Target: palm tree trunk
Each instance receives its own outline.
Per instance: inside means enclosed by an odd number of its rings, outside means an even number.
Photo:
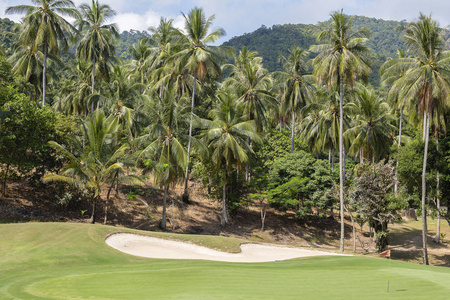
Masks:
[[[423,163],[422,178],[422,230],[423,252],[423,262],[426,266],[430,263],[428,261],[427,248],[427,222],[426,199],[426,175],[427,157],[429,138],[430,115],[426,120],[426,128],[425,143]]]
[[[161,229],[165,230],[166,228],[166,207],[167,199],[168,189],[168,185],[169,184],[165,183],[164,188],[163,206],[163,210],[161,224]]]
[[[345,227],[344,220],[344,168],[345,162],[344,164],[343,145],[343,83],[343,79],[341,74],[339,74],[340,88],[340,117],[339,140],[339,158],[340,188],[339,192],[340,204],[340,217],[341,223],[340,246],[340,251],[343,252],[344,250]]]
[[[291,153],[295,152],[294,151],[294,143],[295,127],[295,114],[293,110],[292,115],[292,121],[291,138]]]
[[[248,163],[245,167],[245,180],[246,182],[250,182],[250,173]],[[251,138],[247,137],[247,144],[251,146],[249,147],[252,148],[252,145],[250,143],[250,139]]]
[[[228,215],[227,207],[226,188],[226,183],[224,183],[223,186],[223,201],[222,214],[221,225],[223,226],[229,222]]]
[[[435,243],[440,243],[440,207],[439,190],[439,186],[440,176],[438,171],[437,174],[437,188],[436,186],[437,191],[436,204],[438,212],[437,215],[437,225],[436,236],[434,240]]]
[[[46,78],[47,64],[48,50],[48,46],[46,40],[44,43],[44,53],[43,72],[43,94],[42,105],[44,108],[46,101]]]
[[[8,164],[7,163],[6,168],[4,176],[2,185],[3,195],[6,196],[6,186],[7,178],[10,166],[10,164]]]
[[[394,192],[394,194],[397,198],[398,192],[398,182],[397,177],[398,173],[399,157],[400,152],[399,152],[401,145],[402,127],[403,111],[404,107],[401,107],[399,125],[399,133],[398,146],[398,150],[396,166],[395,173]]]
[[[94,56],[93,60],[92,73],[92,89],[91,94],[93,95],[95,92],[95,61],[96,61]],[[94,111],[94,104],[92,101],[91,106],[91,113],[95,112]]]
[[[108,205],[110,197],[111,190],[113,189],[115,181],[116,181],[118,176],[118,172],[117,171],[110,186],[108,190],[106,199],[105,204],[105,210],[104,221],[104,225],[106,225],[107,221]]]
[[[93,200],[92,207],[92,211],[91,216],[89,222],[92,224],[96,223],[95,222],[96,206],[97,198],[96,196]]]
[[[425,143],[426,135],[426,131],[427,115],[425,111],[424,110],[423,123],[423,140]]]
[[[437,180],[436,185],[436,206],[438,211],[437,216],[437,225],[436,236],[434,240],[435,243],[440,243],[440,200],[439,196],[440,180],[440,175],[439,171],[437,171],[436,180]],[[439,150],[439,144],[438,137],[436,137],[437,145],[437,150]]]
[[[196,71],[195,71],[192,96],[191,103],[191,113],[190,120],[189,133],[189,137],[187,153],[187,163],[185,173],[185,178],[184,191],[183,196],[184,194],[183,200],[185,198],[188,193],[187,190],[188,186],[188,182],[189,176],[188,178],[189,170],[190,155],[191,147],[191,139],[192,135],[193,119],[195,100],[196,86],[197,75],[196,77]]]
[[[331,157],[331,171],[334,172],[335,156],[335,150],[333,146]]]
[[[92,73],[92,92],[91,90],[92,96],[95,92],[95,66],[96,60],[94,56],[93,60]]]
[[[352,225],[352,230],[353,246],[353,252],[356,253],[356,231],[355,222],[351,211],[346,207],[347,212],[348,212],[351,219]]]

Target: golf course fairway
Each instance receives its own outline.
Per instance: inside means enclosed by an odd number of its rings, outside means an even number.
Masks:
[[[324,256],[263,263],[235,263],[195,260],[174,260],[141,258],[125,254],[107,246],[104,240],[108,234],[119,232],[141,233],[138,231],[99,225],[64,223],[21,223],[19,224],[0,224],[0,299],[327,299],[448,299],[450,294],[450,269],[418,265],[391,260],[389,292],[387,292],[388,270],[388,259],[357,256]],[[148,235],[177,239],[232,252],[237,252],[242,241],[220,237],[181,235],[141,232]]]

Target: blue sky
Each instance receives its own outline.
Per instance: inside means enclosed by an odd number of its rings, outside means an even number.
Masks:
[[[362,15],[390,20],[406,20],[410,21],[418,17],[419,12],[432,15],[443,26],[450,25],[450,1],[442,0],[104,0],[99,2],[108,4],[118,13],[113,21],[118,24],[121,31],[130,29],[143,30],[158,24],[160,17],[174,18],[174,24],[182,29],[183,19],[181,12],[187,14],[191,8],[196,6],[204,9],[207,16],[216,15],[212,27],[222,27],[227,32],[227,36],[222,38],[220,43],[233,37],[254,31],[262,25],[271,26],[277,24],[296,24],[300,23],[313,24],[327,20],[333,11],[343,9],[346,14]],[[5,16],[4,11],[8,6],[23,4],[30,4],[31,0],[0,0],[0,17],[7,17],[16,21],[20,19],[20,15],[11,15]],[[81,0],[73,0],[76,5],[91,1]]]

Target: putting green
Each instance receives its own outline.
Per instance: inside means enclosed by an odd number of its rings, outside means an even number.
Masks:
[[[316,257],[269,263],[234,263],[181,260],[163,260],[136,258],[119,252],[105,245],[104,238],[108,233],[120,231],[116,228],[80,224],[28,223],[0,225],[0,299],[321,299],[325,298],[338,299],[447,299],[450,292],[450,269],[417,265],[395,261],[391,262],[390,294],[387,293],[388,260],[378,258],[339,256]]]

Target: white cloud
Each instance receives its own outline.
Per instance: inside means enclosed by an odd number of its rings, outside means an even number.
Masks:
[[[161,17],[164,17],[170,19],[174,19],[173,26],[180,29],[184,26],[184,19],[181,15],[173,17],[163,15],[160,13],[150,10],[143,14],[131,13],[121,13],[114,17],[113,22],[117,24],[121,32],[126,30],[128,31],[132,29],[141,31],[146,30],[150,27],[158,27]]]

